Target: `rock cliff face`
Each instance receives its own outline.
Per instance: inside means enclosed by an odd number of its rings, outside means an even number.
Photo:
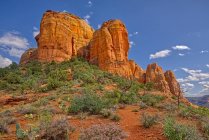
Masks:
[[[150,82],[154,83],[155,88],[160,90],[161,91],[167,93],[165,92],[170,92],[170,90],[167,82],[164,75],[163,69],[155,63],[151,64],[149,64],[146,71],[146,82]]]
[[[50,61],[61,62],[66,60],[70,60],[74,56],[79,56],[83,57],[88,61],[93,64],[97,65],[101,69],[109,72],[115,74],[131,79],[135,79],[141,83],[145,83],[150,82],[154,83],[155,88],[163,92],[168,93],[172,93],[173,95],[177,95],[181,94],[179,83],[177,82],[173,72],[171,71],[163,72],[162,68],[155,63],[148,65],[147,69],[144,70],[132,60],[128,60],[128,53],[130,46],[128,38],[128,33],[126,28],[124,24],[119,20],[111,20],[104,22],[102,26],[99,30],[95,31],[82,19],[74,15],[67,13],[61,12],[47,11],[43,16],[40,27],[40,34],[36,38],[38,49],[30,49],[25,52],[21,57],[20,64],[25,64],[33,60],[37,60],[41,62],[52,62]]]
[[[52,61],[59,62],[70,59],[74,56],[80,55],[83,56],[85,52],[84,53],[83,48],[87,46],[92,38],[94,30],[82,19],[74,15],[62,12],[47,11],[43,16],[41,23],[40,29],[40,33],[36,38],[38,45],[38,60],[44,62],[48,62]]]
[[[117,20],[111,20],[106,22],[105,22],[99,30],[95,31],[93,38],[90,44],[90,57],[89,61],[90,63],[98,65],[100,69],[108,71],[115,74],[122,75],[126,77],[132,76],[132,72],[129,65],[128,57],[129,43],[128,38],[128,34],[124,24],[121,21]]]
[[[27,50],[22,54],[20,61],[20,64],[25,64],[31,61],[37,60],[37,48],[31,48]]]
[[[170,71],[166,71],[165,74],[164,72],[165,78],[169,86],[170,90],[171,93],[177,96],[180,96],[178,95],[182,96],[181,91],[180,85],[176,79],[174,73],[173,72],[169,70]]]

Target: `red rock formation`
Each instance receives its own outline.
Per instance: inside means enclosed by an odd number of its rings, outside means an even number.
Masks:
[[[149,64],[146,71],[146,82],[150,82],[154,83],[154,87],[159,90],[163,92],[170,92],[170,90],[167,82],[165,78],[164,73],[161,67],[159,66],[155,63],[151,64]]]
[[[101,28],[94,33],[93,38],[90,44],[90,57],[89,61],[94,64],[98,65],[100,69],[113,73],[127,77],[130,77],[132,74],[132,72],[129,65],[128,57],[129,43],[128,38],[128,34],[124,24],[119,20],[111,20],[104,23]]]
[[[145,83],[146,81],[146,75],[145,71],[132,60],[129,60],[130,68],[131,69],[133,78],[134,78],[141,83]]]
[[[43,16],[41,23],[40,29],[40,33],[36,39],[38,43],[38,60],[44,62],[48,62],[52,61],[59,62],[71,59],[74,56],[81,55],[82,57],[83,53],[83,48],[87,46],[92,38],[92,37],[94,30],[82,19],[74,15],[62,12],[59,12],[47,11]]]
[[[20,64],[25,64],[31,61],[37,60],[37,48],[31,48],[27,50],[22,54],[20,61]]]
[[[82,19],[74,15],[62,12],[47,11],[43,16],[41,23],[40,30],[40,34],[36,38],[38,45],[38,49],[30,49],[25,52],[21,57],[20,64],[25,64],[33,60],[37,60],[41,62],[49,62],[51,61],[60,62],[71,59],[74,56],[82,56],[91,63],[98,65],[100,69],[131,79],[137,79],[141,83],[151,82],[154,83],[155,88],[164,92],[172,93],[174,95],[178,95],[178,93],[181,93],[180,87],[172,71],[163,72],[162,68],[155,63],[148,65],[146,72],[132,60],[128,60],[128,52],[130,47],[128,38],[128,34],[125,25],[119,20],[110,20],[104,23],[100,29],[94,32],[94,30]]]
[[[164,73],[165,77],[165,79],[167,82],[169,86],[170,90],[170,91],[173,95],[177,96],[181,95],[179,96],[183,96],[180,88],[180,85],[176,79],[176,78],[173,72],[169,70],[170,71],[167,71]]]

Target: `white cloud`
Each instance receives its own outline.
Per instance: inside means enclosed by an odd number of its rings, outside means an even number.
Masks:
[[[209,68],[209,64],[205,64],[207,65],[205,66]]]
[[[131,41],[129,42],[130,46],[131,47],[132,47],[136,45],[135,42]]]
[[[99,30],[101,28],[101,24],[98,24],[97,27]]]
[[[90,14],[86,14],[88,15],[84,16],[84,20],[89,24],[90,23],[89,20],[91,18]]]
[[[203,54],[204,53],[208,53],[209,51],[205,50],[203,50],[199,53]]]
[[[0,55],[0,60],[1,64],[0,62],[0,68],[3,68],[8,66],[13,63],[12,62],[11,60]]]
[[[187,46],[183,45],[177,45],[173,47],[171,47],[175,50],[189,50],[191,49]]]
[[[178,79],[179,82],[183,83],[183,82],[198,81],[202,80],[209,79],[209,73],[205,73],[201,71],[203,70],[194,70],[186,68],[183,68],[181,69],[189,75],[187,77]]]
[[[64,10],[61,12],[68,13],[68,11],[66,10]]]
[[[179,53],[178,55],[180,56],[184,56],[186,54]]]
[[[209,81],[201,81],[203,82],[199,82],[199,84],[204,88],[199,92],[202,93],[208,91],[209,93]]]
[[[20,36],[19,33],[9,32],[7,33],[6,33],[1,37],[0,38],[0,46],[7,47],[12,47],[20,49],[24,49],[28,48],[29,44],[27,39],[23,37]]]
[[[40,32],[38,28],[37,27],[33,27],[33,37],[36,37]]]
[[[8,32],[6,33],[2,36],[0,38],[0,45],[2,50],[8,53],[12,56],[16,57],[20,57],[25,50],[28,49],[29,45],[29,43],[27,39],[23,37],[17,32]]]
[[[138,34],[137,30],[136,32],[130,33],[129,36],[130,37],[138,35]]]
[[[134,35],[138,35],[138,32],[134,32]]]
[[[150,57],[150,59],[153,59],[166,57],[170,55],[171,51],[169,50],[163,50],[161,51],[154,53],[156,54],[151,54]]]
[[[92,7],[93,4],[92,1],[88,1],[88,7]]]

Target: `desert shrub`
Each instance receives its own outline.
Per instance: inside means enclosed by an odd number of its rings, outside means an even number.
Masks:
[[[8,82],[6,81],[1,81],[0,79],[0,90],[3,90],[8,89],[9,85],[10,86]]]
[[[10,125],[11,124],[15,124],[16,122],[16,118],[12,117],[6,117],[1,119],[7,124]]]
[[[39,117],[40,124],[41,124],[47,127],[52,121],[53,115],[52,117],[52,112],[51,112],[47,110],[42,110],[39,114],[38,119]]]
[[[83,130],[80,135],[79,140],[92,140],[96,139],[101,140],[122,140],[126,138],[127,136],[127,135],[122,129],[115,125],[111,124],[104,124],[100,125],[94,125],[89,128]]]
[[[122,92],[118,90],[114,90],[113,92],[106,92],[106,94],[105,95],[108,100],[109,103],[113,105],[120,103],[123,104],[132,104],[137,102],[138,101],[137,97],[138,98],[136,94],[133,92],[126,92],[122,93]]]
[[[111,77],[112,81],[116,83],[120,89],[124,91],[125,90],[127,90],[131,88],[132,81],[122,77],[115,75],[111,75]]]
[[[207,139],[209,139],[209,121],[208,123],[209,118],[207,121],[208,122],[202,122],[201,126],[204,134]]]
[[[145,109],[149,106],[145,105],[147,104],[145,103],[141,101],[140,100],[139,105],[140,109]]]
[[[164,135],[170,140],[201,140],[203,139],[200,135],[198,131],[196,130],[197,129],[191,126],[183,125],[176,123],[174,119],[170,118],[166,118],[164,125]]]
[[[0,113],[0,117],[3,117],[1,118],[6,117],[11,117],[13,113],[9,110],[6,110]]]
[[[144,94],[146,95],[144,95],[140,97],[142,101],[148,105],[149,106],[154,106],[165,99],[165,97],[160,95]]]
[[[24,115],[27,114],[37,114],[38,110],[36,107],[31,106],[27,105],[29,106],[20,107],[18,108],[17,113],[24,114]]]
[[[9,132],[8,128],[8,124],[6,122],[2,120],[0,120],[0,134],[4,134]]]
[[[121,117],[117,114],[112,114],[110,117],[111,120],[116,122],[120,121]]]
[[[73,131],[74,131],[74,129],[72,125],[70,125],[66,118],[60,117],[62,118],[58,118],[51,121],[49,125],[45,126],[46,125],[40,125],[40,132],[39,132],[41,140],[42,139],[51,140],[64,139],[62,140],[66,139],[69,139],[68,136],[69,133]]]
[[[15,72],[11,72],[7,74],[5,78],[6,81],[10,84],[18,84],[22,83],[22,79],[20,75],[20,73]]]
[[[120,101],[121,96],[121,92],[119,90],[115,90],[111,92],[107,92],[106,91],[105,96],[110,104],[113,105],[118,104]]]
[[[138,98],[136,94],[137,93],[131,92],[124,92],[126,93],[122,93],[120,98],[119,103],[130,104],[136,103],[137,102],[137,98]]]
[[[106,105],[104,101],[101,96],[100,96],[96,94],[90,93],[86,93],[86,94],[74,96],[74,98],[72,99],[70,107],[68,108],[68,112],[72,113],[87,112],[91,113],[92,114],[99,114],[99,113],[102,109],[106,107]]]
[[[78,119],[83,120],[87,118],[89,114],[86,112],[82,112],[78,114],[77,117]]]
[[[179,114],[181,117],[190,118],[188,117],[196,118],[201,119],[199,118],[205,117],[209,117],[209,109],[205,107],[201,107],[195,108],[191,106],[181,105],[180,108]]]
[[[113,111],[109,109],[102,109],[100,112],[101,115],[105,118],[106,118],[110,117],[113,113]]]
[[[17,123],[16,126],[16,136],[18,140],[21,139],[19,140],[26,139],[27,139],[27,132],[22,129],[20,125],[20,124]]]
[[[72,59],[71,63],[73,74],[73,79],[76,80],[80,80],[84,82],[85,83],[94,83],[96,82],[96,78],[94,74],[94,70],[88,62],[81,59],[82,58],[78,58],[73,60]]]
[[[40,62],[36,61],[33,61],[29,63],[24,66],[24,67],[26,70],[26,76],[28,76],[32,75],[37,76],[42,74],[42,66]]]
[[[155,124],[157,123],[158,117],[157,115],[154,115],[142,114],[141,122],[144,128],[149,128]]]
[[[41,98],[33,103],[31,104],[35,107],[39,107],[47,105],[49,101],[49,98],[48,100],[45,96],[45,98]]]
[[[178,109],[177,105],[173,103],[166,103],[161,105],[164,107],[162,108],[168,111],[174,111]]]

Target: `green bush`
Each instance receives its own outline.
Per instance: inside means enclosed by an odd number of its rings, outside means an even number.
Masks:
[[[207,122],[202,122],[201,127],[202,125],[203,134],[204,132],[205,138],[206,136],[208,140],[209,138],[209,123],[207,119]]]
[[[156,115],[154,115],[142,114],[141,122],[144,128],[149,128],[155,124],[157,123],[158,116]]]
[[[190,126],[182,125],[178,124],[171,118],[166,118],[164,125],[164,135],[170,140],[203,140],[203,139],[200,135],[198,131],[194,127]]]
[[[138,99],[137,95],[133,92],[128,92],[122,93],[122,92],[118,90],[114,90],[113,92],[107,92],[105,95],[105,96],[110,104],[114,105],[119,103],[124,104],[132,104],[137,102],[138,100]]]
[[[109,109],[102,109],[100,112],[101,115],[105,118],[106,118],[110,117],[113,113],[113,111]]]
[[[140,97],[142,101],[148,105],[149,106],[154,106],[165,99],[165,96],[157,95],[150,94],[146,94]]]
[[[120,116],[116,114],[112,114],[110,117],[111,120],[116,122],[120,121],[121,117]]]
[[[136,103],[138,101],[137,97],[138,98],[136,94],[137,93],[131,92],[127,92],[122,94],[121,95],[119,102],[119,103],[130,104]]]
[[[68,107],[68,112],[71,113],[90,112],[88,113],[95,114],[99,114],[102,109],[106,107],[106,104],[103,99],[99,95],[91,93],[85,93],[87,94],[79,95],[75,96],[70,103],[71,104],[69,108]]]

